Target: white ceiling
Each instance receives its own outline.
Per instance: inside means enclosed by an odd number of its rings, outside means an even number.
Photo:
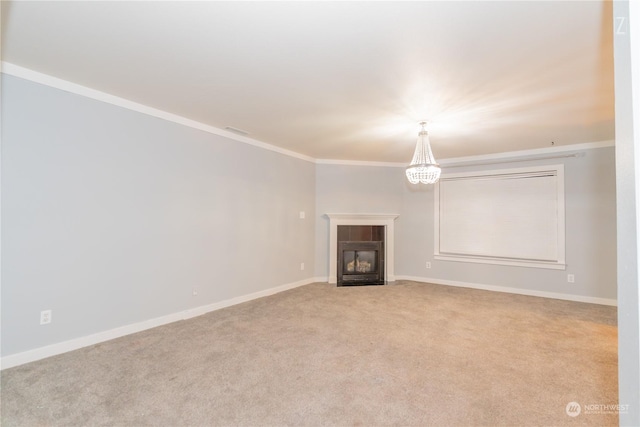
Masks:
[[[432,148],[437,159],[547,147],[614,139],[613,36],[611,3],[598,1],[458,2],[93,2],[2,2],[2,60],[220,128],[229,126],[249,132],[251,138],[319,159],[409,162],[412,156],[420,120],[429,119]]]

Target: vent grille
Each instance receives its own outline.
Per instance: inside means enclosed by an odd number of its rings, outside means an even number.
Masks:
[[[226,126],[225,129],[238,134],[243,135],[249,135],[249,132],[233,127],[229,126]]]

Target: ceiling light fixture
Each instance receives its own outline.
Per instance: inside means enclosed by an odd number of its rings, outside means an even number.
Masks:
[[[431,149],[429,139],[428,133],[426,129],[427,121],[419,122],[421,126],[421,130],[418,135],[417,143],[413,158],[410,165],[406,169],[406,174],[408,181],[412,184],[416,184],[420,183],[427,184],[433,184],[438,181],[441,173],[441,168],[436,162]]]

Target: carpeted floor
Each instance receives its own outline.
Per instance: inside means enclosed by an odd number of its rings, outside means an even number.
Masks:
[[[617,404],[617,333],[615,308],[588,304],[409,282],[399,282],[390,286],[342,287],[317,283],[47,359],[2,371],[1,420],[3,426],[95,426],[324,425],[345,426],[420,425],[449,426],[542,425],[618,425],[618,414],[589,413],[590,405]],[[568,402],[579,402],[583,412],[573,418],[565,413]]]

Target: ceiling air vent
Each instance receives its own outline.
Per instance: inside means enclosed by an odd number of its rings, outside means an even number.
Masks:
[[[249,132],[236,128],[228,126],[226,126],[225,129],[238,134],[243,135],[249,135]]]

